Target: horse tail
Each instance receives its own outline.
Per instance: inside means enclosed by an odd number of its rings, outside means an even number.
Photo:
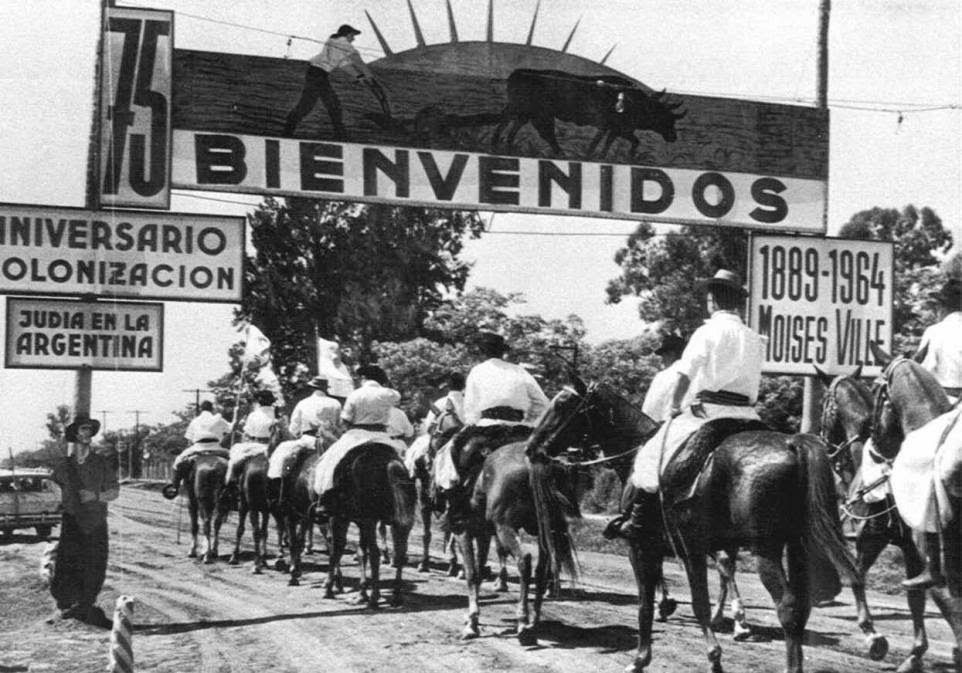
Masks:
[[[391,460],[386,467],[389,485],[392,493],[394,508],[394,522],[400,527],[408,530],[413,527],[416,504],[416,493],[414,484],[402,462],[398,460]]]
[[[817,586],[812,586],[811,591],[813,598],[824,600],[835,597],[840,590],[839,573],[854,586],[861,585],[863,581],[855,559],[849,551],[842,531],[832,470],[827,457],[828,453],[821,441],[813,435],[803,434],[793,438],[792,443],[798,457],[804,506],[803,544],[810,560],[810,582],[820,578],[826,582],[825,592],[820,593]]]
[[[565,513],[570,507],[565,497],[559,492],[554,483],[551,463],[541,460],[535,460],[530,463],[529,480],[535,505],[538,527],[539,553],[546,553],[549,566],[553,571],[554,582],[558,581],[562,569],[573,579],[577,579],[578,573],[575,546],[569,533]]]

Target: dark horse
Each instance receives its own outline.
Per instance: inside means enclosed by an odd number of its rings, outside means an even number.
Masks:
[[[203,563],[213,563],[218,555],[218,546],[220,527],[231,509],[227,498],[221,498],[227,467],[227,451],[222,449],[213,449],[194,456],[184,468],[183,481],[186,487],[191,528],[192,541],[188,557],[195,558],[198,554],[199,516],[202,524],[205,541],[205,548],[202,557]]]
[[[331,548],[329,572],[325,585],[325,598],[333,598],[335,585],[340,575],[340,560],[346,545],[347,529],[352,521],[358,526],[362,576],[357,603],[366,602],[369,608],[376,609],[380,600],[379,579],[380,553],[377,544],[377,526],[379,522],[387,522],[391,524],[393,545],[393,563],[396,569],[394,590],[390,603],[395,607],[402,603],[402,571],[407,559],[407,542],[413,523],[416,496],[414,486],[403,463],[393,446],[371,442],[352,449],[341,461],[335,472],[335,485],[331,500]],[[370,563],[370,582],[367,576]]]
[[[302,557],[307,536],[311,532],[316,521],[311,486],[315,466],[320,457],[314,450],[300,450],[296,458],[281,477],[277,499],[277,518],[288,540],[289,566],[289,586],[297,586],[302,573]],[[280,570],[284,570],[286,564],[280,559],[276,567]]]
[[[872,438],[876,451],[887,460],[894,462],[905,436],[953,408],[945,392],[932,375],[913,360],[901,357],[895,358],[871,343],[872,356],[885,369],[875,385],[875,402],[872,429]],[[951,627],[956,641],[954,657],[957,670],[962,670],[962,501],[957,485],[945,483],[950,500],[949,525],[941,527],[941,547],[944,560],[942,571],[946,579],[946,586],[929,589],[930,595]],[[898,475],[899,465],[896,461],[893,465],[893,481]],[[952,455],[957,466],[961,458],[956,454]]]
[[[268,487],[268,458],[266,454],[257,454],[245,460],[239,479],[239,516],[234,551],[228,562],[233,566],[239,563],[240,544],[245,530],[245,520],[249,514],[254,546],[254,560],[253,573],[260,574],[266,564],[267,539],[271,510]]]
[[[861,476],[864,445],[870,436],[874,405],[873,395],[868,385],[860,380],[861,370],[861,366],[850,375],[831,377],[816,368],[817,376],[827,389],[822,401],[821,436],[830,450],[829,459],[846,492],[845,513],[856,522],[856,555],[859,571],[865,575],[888,544],[896,545],[902,551],[907,578],[922,572],[923,562],[909,528],[901,521],[890,492],[884,499],[869,503],[863,501],[863,489],[872,485],[863,483]],[[928,647],[924,623],[925,591],[907,591],[907,598],[914,629],[914,642],[908,657],[898,668],[899,673],[922,671],[922,657]],[[869,639],[877,639],[870,616],[859,606],[858,623]]]
[[[785,634],[787,673],[802,673],[802,643],[813,594],[819,587],[809,585],[812,556],[826,556],[832,567],[843,572],[854,586],[863,582],[842,537],[831,470],[822,441],[813,435],[792,436],[765,430],[752,430],[729,435],[714,450],[709,464],[695,481],[694,488],[680,490],[670,479],[662,488],[663,503],[649,534],[631,540],[629,554],[639,591],[639,647],[631,670],[642,671],[650,664],[655,591],[662,576],[662,562],[669,542],[685,566],[691,591],[693,611],[702,628],[712,672],[721,672],[721,649],[713,633],[707,581],[707,555],[714,551],[750,548],[756,556],[760,578],[777,605],[777,613]],[[528,444],[535,484],[547,478],[549,455],[585,433],[603,445],[637,430],[639,413],[603,383],[587,388],[580,384],[577,392],[568,388],[556,397],[556,428],[544,428],[543,440]],[[829,593],[839,591],[837,574],[831,579]],[[787,574],[781,557],[787,549]]]

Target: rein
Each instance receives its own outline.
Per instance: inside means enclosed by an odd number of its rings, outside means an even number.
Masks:
[[[559,455],[550,459],[566,466],[577,467],[582,467],[596,465],[614,461],[636,453],[640,450],[641,445],[617,454],[600,458],[584,461],[571,462],[563,459]]]

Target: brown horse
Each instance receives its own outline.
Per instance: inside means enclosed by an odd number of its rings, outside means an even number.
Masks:
[[[230,504],[226,498],[221,498],[227,467],[227,450],[216,449],[194,456],[184,467],[182,483],[186,484],[192,541],[188,557],[197,558],[200,527],[198,517],[202,523],[205,546],[202,557],[203,563],[213,563],[218,555],[218,545],[220,528],[230,509]]]
[[[721,649],[712,630],[707,578],[707,554],[717,550],[751,549],[756,556],[759,575],[776,604],[786,643],[786,672],[802,673],[802,642],[811,604],[810,568],[814,556],[825,558],[854,585],[863,582],[842,537],[831,470],[822,441],[813,435],[791,435],[755,429],[727,436],[712,452],[710,461],[694,482],[682,488],[670,479],[663,483],[662,502],[646,533],[630,541],[630,558],[639,591],[639,648],[630,670],[640,672],[650,665],[654,598],[668,544],[685,565],[692,596],[692,606],[707,644],[707,656],[714,673],[721,672]],[[623,440],[624,436],[644,434],[637,431],[639,413],[603,383],[586,388],[581,384],[578,390],[566,389],[554,400],[555,413],[543,420],[542,440],[529,443],[534,480],[541,481],[547,473],[547,457],[585,432],[602,445]],[[837,574],[831,585],[829,592],[838,590]],[[781,564],[787,551],[788,572]],[[550,525],[541,517],[542,526]]]
[[[831,451],[829,457],[833,467],[847,493],[844,507],[847,515],[857,522],[856,535],[856,556],[860,572],[866,574],[884,549],[891,544],[901,549],[907,577],[915,576],[923,570],[923,561],[909,529],[900,519],[891,494],[883,500],[866,504],[862,498],[861,490],[872,484],[864,484],[861,478],[864,445],[870,436],[874,405],[872,392],[867,384],[860,380],[861,366],[852,375],[831,377],[816,368],[818,378],[826,386],[821,415],[821,436]],[[908,657],[898,668],[899,673],[922,671],[922,656],[929,647],[924,623],[925,591],[907,591],[907,598],[914,629],[914,642]],[[859,625],[869,638],[875,637],[870,617],[860,606],[858,618]]]
[[[393,563],[396,569],[394,589],[390,603],[393,607],[402,604],[402,569],[407,560],[407,542],[413,524],[416,495],[414,485],[403,463],[393,446],[371,442],[352,449],[341,461],[335,473],[335,487],[331,495],[331,548],[329,572],[325,585],[325,598],[333,598],[335,585],[340,576],[340,560],[345,548],[347,529],[352,522],[358,526],[360,538],[361,583],[357,603],[367,603],[368,608],[377,609],[380,597],[379,580],[380,551],[377,545],[377,527],[379,522],[389,522],[392,530],[393,552]],[[370,580],[368,580],[368,565],[370,565]]]
[[[875,361],[885,368],[875,385],[875,402],[872,429],[872,439],[876,451],[885,459],[894,462],[905,436],[953,408],[945,392],[932,375],[913,360],[902,357],[894,357],[872,343],[871,348]],[[952,628],[956,641],[954,657],[957,670],[962,670],[962,500],[953,485],[946,483],[951,502],[950,525],[942,527],[941,546],[944,559],[942,571],[947,581],[946,586],[929,589],[930,595]],[[893,479],[899,467],[897,462],[893,464]],[[956,464],[961,459],[956,455]]]
[[[297,586],[302,573],[302,555],[305,549],[305,542],[315,523],[314,506],[311,491],[311,486],[314,468],[321,456],[312,450],[302,450],[280,479],[279,492],[277,496],[277,516],[280,526],[286,533],[288,543],[289,565],[281,557],[276,565],[278,570],[288,570],[290,574],[289,586]]]
[[[252,573],[260,574],[266,564],[266,556],[268,532],[271,510],[268,489],[268,459],[266,454],[258,454],[246,459],[239,478],[239,517],[234,550],[228,564],[235,565],[239,563],[240,546],[245,528],[245,520],[249,514],[254,546],[254,562]]]

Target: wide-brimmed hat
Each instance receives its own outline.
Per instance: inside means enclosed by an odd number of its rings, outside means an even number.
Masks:
[[[962,309],[962,280],[955,278],[950,278],[939,291],[931,293],[930,296],[947,306],[957,310]]]
[[[272,406],[277,400],[276,395],[271,390],[264,389],[255,392],[253,396],[255,401],[262,406]]]
[[[99,421],[85,416],[79,416],[70,424],[65,429],[65,439],[69,442],[77,442],[77,433],[80,427],[87,426],[91,428],[90,436],[93,437],[99,432],[101,425]]]
[[[686,346],[686,341],[681,337],[676,334],[671,333],[664,336],[659,346],[655,349],[654,353],[658,355],[662,355],[666,353],[682,353]]]
[[[335,37],[344,37],[352,35],[358,35],[362,32],[348,24],[342,24],[335,33]]]
[[[741,279],[739,275],[732,271],[724,269],[720,269],[710,278],[698,280],[698,286],[704,289],[709,290],[716,288],[726,288],[738,292],[743,296],[747,296],[747,290],[743,287]]]
[[[502,352],[508,351],[510,348],[502,335],[488,331],[480,331],[476,340],[479,347],[488,350],[498,350]]]
[[[318,375],[312,378],[306,385],[311,388],[323,390],[327,390],[328,386],[328,381],[326,377]]]

